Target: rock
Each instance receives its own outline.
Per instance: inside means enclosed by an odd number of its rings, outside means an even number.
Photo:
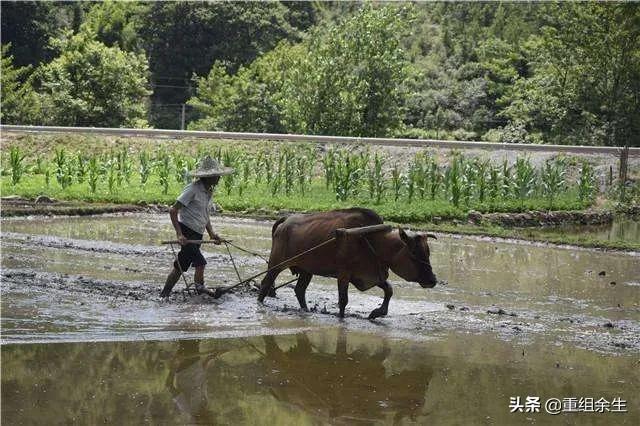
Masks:
[[[450,310],[456,309],[454,308],[456,307],[452,304],[446,304],[446,307]]]
[[[606,276],[606,272],[604,271],[600,271],[598,275],[601,276]]]
[[[603,327],[608,328],[614,328],[615,326],[614,324],[609,321],[605,323],[604,322]]]
[[[615,286],[616,284],[616,282],[615,281],[611,281],[610,284],[610,285]]]
[[[501,308],[494,308],[488,310],[487,313],[492,314],[502,315],[506,315],[510,316],[515,317],[518,315],[514,313],[509,313],[504,310]]]
[[[460,311],[469,311],[469,308],[464,306],[460,308],[459,307]]]
[[[35,201],[35,204],[50,204],[55,203],[53,202],[55,201],[47,196],[41,195],[37,197]]]

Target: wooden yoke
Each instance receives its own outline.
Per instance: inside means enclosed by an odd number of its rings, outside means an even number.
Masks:
[[[362,236],[378,232],[387,232],[391,230],[392,226],[385,224],[378,224],[369,226],[353,228],[340,228],[335,230],[336,236],[341,236],[345,235],[354,236]]]

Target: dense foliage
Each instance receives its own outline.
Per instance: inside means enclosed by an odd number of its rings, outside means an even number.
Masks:
[[[144,119],[157,128],[180,128],[182,110],[190,128],[370,136],[430,137],[452,139],[480,139],[488,141],[640,146],[640,5],[636,3],[540,3],[464,2],[379,4],[303,2],[2,2],[3,70],[12,82],[3,91],[2,122],[126,126]],[[118,105],[121,93],[100,90],[89,94],[112,68],[68,79],[53,71],[70,56],[68,40],[78,37],[88,46],[73,45],[77,51],[99,51],[97,42],[132,66],[127,78],[145,82],[148,95],[128,97],[129,107],[106,122],[104,115],[55,112],[41,106],[69,104],[73,111],[89,97],[104,105]],[[60,75],[62,86],[84,81],[84,87],[60,97],[50,90]],[[40,100],[30,109],[15,100],[34,87]],[[36,84],[45,75],[53,80],[44,85]]]

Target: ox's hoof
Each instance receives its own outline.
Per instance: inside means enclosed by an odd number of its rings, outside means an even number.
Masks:
[[[378,309],[374,309],[370,314],[368,318],[370,319],[374,319],[380,317],[386,316],[387,314],[387,310],[383,310],[382,308],[376,308]]]

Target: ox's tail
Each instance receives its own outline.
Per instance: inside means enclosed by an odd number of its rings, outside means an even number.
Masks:
[[[275,233],[278,226],[286,220],[286,217],[281,217],[275,222],[272,228],[272,237],[273,237]]]

